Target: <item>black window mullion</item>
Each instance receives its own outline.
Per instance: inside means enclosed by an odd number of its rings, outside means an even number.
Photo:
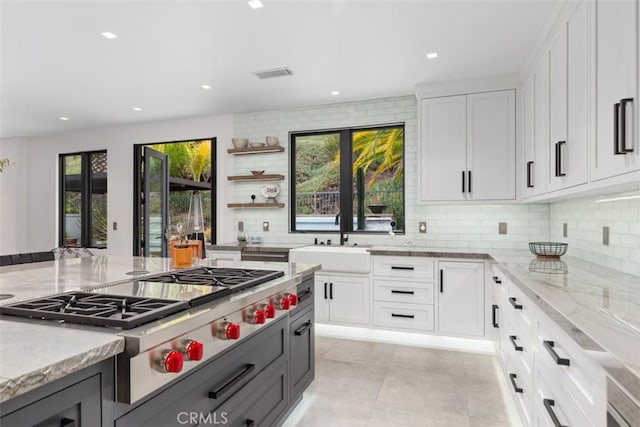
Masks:
[[[66,212],[66,182],[65,178],[66,172],[66,156],[60,154],[59,159],[59,181],[60,185],[59,194],[59,245],[60,247],[64,246],[65,242],[66,228],[65,224]]]
[[[91,174],[91,164],[90,159],[91,153],[83,153],[81,160],[81,174],[82,198],[81,229],[81,243],[82,247],[90,247],[91,240],[90,236],[91,220]]]
[[[352,132],[349,130],[342,130],[340,133],[340,202],[341,219],[345,223],[341,226],[343,231],[351,232],[353,228],[353,201],[352,190],[353,186],[352,179]]]

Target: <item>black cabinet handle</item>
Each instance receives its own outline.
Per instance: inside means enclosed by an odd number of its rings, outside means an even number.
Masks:
[[[327,293],[327,287],[328,283],[326,281],[324,284],[324,299],[327,299],[328,298]]]
[[[444,276],[443,269],[440,269],[440,293],[443,293],[443,280]]]
[[[509,373],[509,377],[511,384],[513,388],[516,393],[523,393],[523,389],[520,387],[518,387],[515,381],[515,380],[517,377],[518,376],[514,373]]]
[[[403,294],[414,295],[414,291],[409,291],[395,290],[391,290],[391,293],[394,294]]]
[[[247,427],[255,427],[255,421],[253,420],[247,419],[245,424],[246,426]]]
[[[554,410],[553,409],[553,405],[554,407],[555,403],[553,399],[543,399],[543,403],[545,408],[555,427],[567,427],[569,426],[562,425],[557,417]]]
[[[527,188],[533,188],[534,186],[532,183],[531,168],[534,163],[534,161],[528,161],[526,165],[527,165],[527,185],[526,183]]]
[[[411,318],[411,319],[415,318],[415,315],[410,315],[400,314],[392,313],[391,316],[394,317],[407,318]]]
[[[309,321],[294,331],[294,335],[299,336],[303,334],[309,329],[311,328],[313,322]]]
[[[471,172],[469,169],[468,174],[468,192],[471,193],[472,191],[472,183]]]
[[[76,420],[68,418],[63,418],[60,422],[60,427],[76,427],[77,425],[77,424]]]
[[[299,303],[305,300],[311,296],[312,295],[312,291],[311,288],[308,288],[308,289],[298,295],[298,301]]]
[[[514,335],[510,335],[509,338],[509,339],[514,347],[515,351],[523,351],[523,347],[516,344],[516,339],[518,338]]]
[[[627,149],[626,144],[626,104],[632,102],[633,102],[633,98],[625,98],[620,101],[620,136],[619,141],[620,148],[619,150],[621,154],[625,154],[631,152],[633,152],[633,148]]]
[[[465,171],[462,171],[462,193],[465,193],[466,191],[466,184],[465,175]]]
[[[331,283],[333,282],[329,283],[329,299],[333,299],[333,283]]]
[[[213,399],[217,399],[223,396],[230,391],[233,387],[239,383],[248,376],[255,370],[255,364],[246,364],[246,365],[238,369],[229,376],[228,378],[223,381],[222,385],[215,389],[215,390],[208,393],[209,398]]]
[[[558,177],[559,175],[559,152],[558,148],[559,146],[557,142],[555,144],[555,176]]]
[[[555,351],[554,346],[555,345],[554,341],[551,341],[543,340],[543,344],[551,356],[555,361],[557,365],[571,366],[570,365],[570,361],[569,359],[560,357]]]
[[[562,170],[562,146],[566,144],[566,141],[558,141],[555,146],[556,148],[556,171],[555,176],[558,177],[566,176],[566,175]]]
[[[619,146],[619,130],[620,122],[619,115],[620,103],[615,103],[614,106],[613,132],[614,155],[622,155],[626,153],[621,152]]]
[[[493,306],[492,304],[492,324],[494,328],[499,328],[499,326],[497,322],[497,311],[499,308],[499,306],[494,304]]]
[[[408,270],[413,271],[414,269],[414,267],[410,266],[391,266],[391,269],[394,270]]]
[[[494,283],[499,284],[503,283],[502,282],[501,279],[497,276],[493,276],[492,278],[494,282]]]
[[[514,308],[514,309],[521,310],[523,309],[523,307],[522,305],[517,303],[515,297],[509,297],[509,301]]]

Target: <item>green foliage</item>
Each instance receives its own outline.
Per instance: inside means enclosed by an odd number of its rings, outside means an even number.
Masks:
[[[339,184],[339,165],[333,161],[339,151],[339,134],[333,134],[329,135],[322,135],[296,138],[296,192],[328,191],[337,189]]]
[[[367,176],[367,184],[370,188],[376,181],[380,177],[390,176],[395,182],[402,182],[403,178],[403,155],[404,133],[403,128],[391,128],[382,130],[371,130],[356,132],[353,136],[353,151],[354,155],[353,168],[353,174],[355,175],[358,168],[362,168]]]
[[[169,159],[169,176],[197,181],[207,182],[211,174],[211,147],[212,143],[209,139],[204,141],[183,142],[175,143],[157,144],[152,146],[153,149],[168,155]]]

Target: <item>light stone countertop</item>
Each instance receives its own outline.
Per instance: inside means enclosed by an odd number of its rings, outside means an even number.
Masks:
[[[84,368],[121,353],[125,346],[125,338],[119,335],[120,330],[81,325],[26,319],[10,316],[0,316],[0,403]],[[14,298],[0,301],[0,304],[14,302],[74,290],[87,290],[101,286],[113,285],[141,277],[173,270],[169,259],[130,257],[103,256],[0,267],[0,293],[15,294]],[[218,261],[202,264],[222,267],[279,269],[285,271],[285,276],[259,286],[255,289],[271,285],[277,286],[298,276],[307,276],[319,269],[319,265],[287,263],[239,262]],[[127,272],[145,270],[144,275],[128,275]]]

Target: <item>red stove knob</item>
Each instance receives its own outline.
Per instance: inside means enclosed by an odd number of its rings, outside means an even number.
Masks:
[[[183,367],[183,356],[180,352],[173,350],[163,350],[160,354],[157,360],[156,367],[157,370],[164,373],[177,373],[181,371]]]
[[[264,324],[266,320],[266,314],[264,310],[259,308],[252,307],[243,311],[243,320],[251,324]]]
[[[280,295],[275,296],[277,297],[272,298],[271,302],[277,309],[282,310],[288,310],[290,307],[290,300],[288,297]]]
[[[266,317],[269,318],[275,318],[276,314],[276,308],[274,305],[270,304],[266,304],[264,309],[266,314]]]
[[[238,324],[230,322],[221,322],[215,326],[215,334],[217,338],[225,340],[232,339],[238,339],[240,336],[240,327]]]
[[[186,344],[184,353],[187,360],[192,361],[198,361],[202,359],[204,351],[204,347],[202,343],[197,341],[190,340]]]
[[[285,295],[289,300],[291,306],[296,306],[298,303],[298,298],[297,294],[293,293],[286,293]]]

